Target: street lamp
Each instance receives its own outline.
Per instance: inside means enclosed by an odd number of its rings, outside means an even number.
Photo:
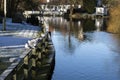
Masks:
[[[4,12],[3,25],[3,30],[6,30],[6,16],[7,12],[6,7],[6,0],[4,0]]]

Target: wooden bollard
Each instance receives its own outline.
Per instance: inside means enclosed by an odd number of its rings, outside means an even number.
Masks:
[[[15,73],[13,76],[13,80],[17,80],[17,75]]]
[[[37,66],[41,65],[41,62],[42,56],[41,52],[37,52],[38,54]]]
[[[28,78],[28,57],[27,55],[24,59],[24,79],[27,80]]]
[[[35,79],[36,77],[36,70],[37,60],[36,62],[37,58],[37,55],[35,54],[37,54],[35,50],[34,48],[32,51],[32,70],[31,68],[32,73],[31,71],[32,75],[31,73],[32,79]]]

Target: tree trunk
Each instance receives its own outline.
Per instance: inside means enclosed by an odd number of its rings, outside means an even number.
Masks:
[[[17,7],[19,4],[19,0],[7,0],[8,5],[7,3],[8,7],[7,5],[8,11],[8,17],[14,17],[14,16],[16,12],[18,7]]]
[[[1,0],[0,3],[0,16],[3,16],[3,0]]]
[[[4,0],[4,12],[3,25],[3,29],[5,32],[6,28],[6,15],[7,11],[6,8],[7,4],[6,6],[6,0]]]

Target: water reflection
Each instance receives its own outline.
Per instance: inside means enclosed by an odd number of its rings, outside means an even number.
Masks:
[[[112,36],[114,39],[114,44],[117,46],[110,48],[115,52],[116,52],[120,54],[120,34],[112,34]]]
[[[101,30],[103,26],[103,18],[97,18],[99,19],[95,19],[95,21],[96,31],[101,31]]]
[[[113,34],[105,32],[106,28],[106,26],[104,26],[105,23],[103,19],[90,20],[90,19],[86,20],[74,21],[71,22],[61,18],[62,17],[58,17],[56,18],[46,18],[46,19],[50,24],[50,30],[52,33],[52,39],[55,47],[56,53],[56,61],[54,73],[52,79],[53,80],[120,80],[120,76],[119,78],[120,72],[120,35],[116,34]]]
[[[69,40],[70,38],[70,36],[73,35],[80,40],[84,40],[85,38],[84,32],[89,32],[87,31],[91,32],[97,30],[95,31],[99,31],[103,30],[103,26],[104,22],[103,24],[103,19],[96,19],[94,20],[88,19],[76,21],[72,22],[74,21],[67,21],[66,19],[62,19],[62,17],[58,17],[54,18],[50,17],[52,18],[46,18],[49,23],[50,27],[50,31],[55,32],[53,31],[58,31],[62,33],[62,35],[66,36],[69,35]]]

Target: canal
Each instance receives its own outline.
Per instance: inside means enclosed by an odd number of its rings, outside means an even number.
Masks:
[[[105,25],[105,21],[102,19],[86,20],[82,20],[76,21],[78,20],[71,21],[64,19],[60,17],[53,17],[55,18],[50,17],[48,18],[44,18],[49,22],[50,30],[52,33],[52,40],[55,47],[56,54],[55,59],[55,67],[54,72],[52,78],[52,80],[120,80],[120,35],[118,34],[107,33],[107,26]]]

